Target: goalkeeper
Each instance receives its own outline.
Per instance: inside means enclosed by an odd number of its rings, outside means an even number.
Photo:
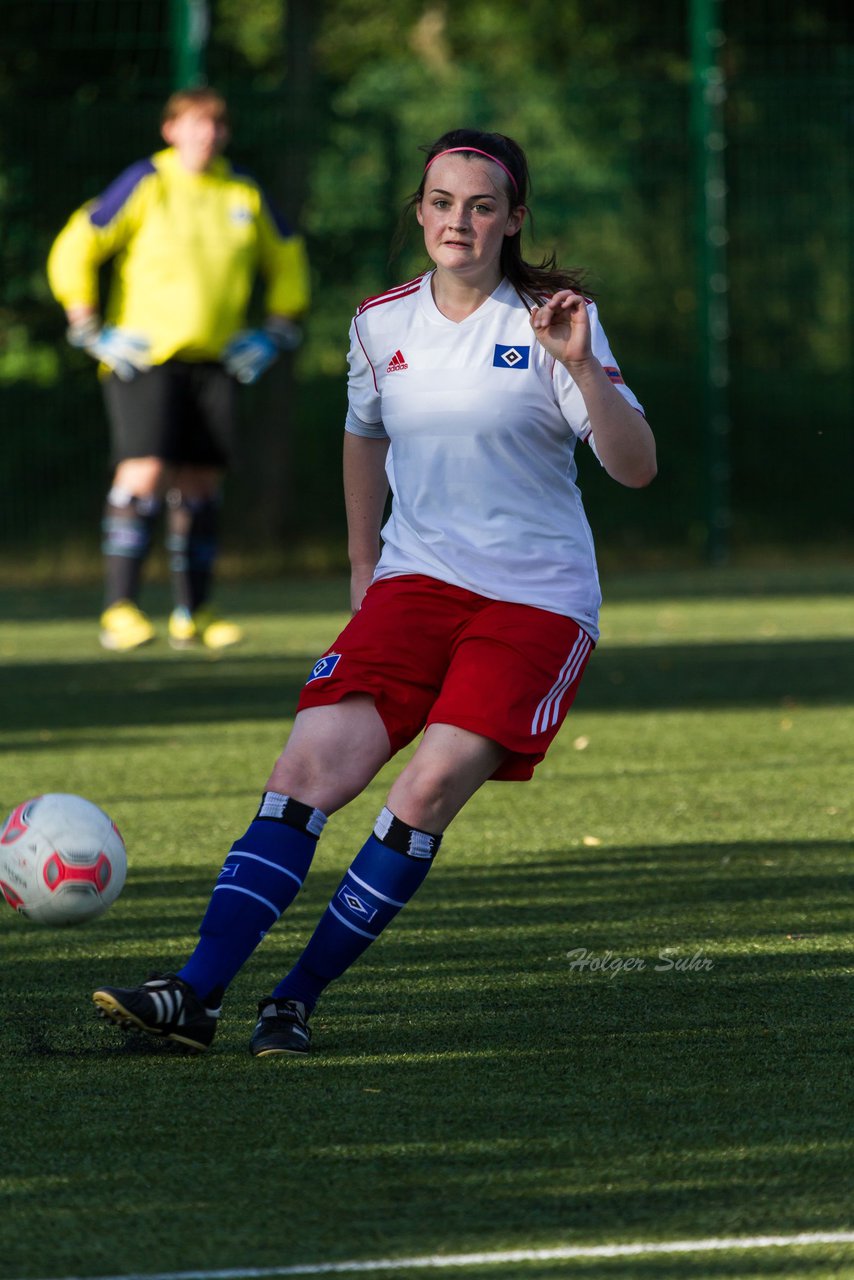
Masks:
[[[237,383],[254,383],[283,352],[296,348],[301,337],[297,321],[308,304],[308,270],[303,241],[284,225],[253,178],[235,170],[221,154],[230,136],[226,102],[214,89],[200,88],[173,93],[164,107],[161,133],[168,147],[126,169],[102,194],[75,212],[54,242],[48,261],[49,285],[68,316],[68,342],[88,352],[98,363],[111,431],[114,474],[102,517],[105,590],[99,637],[104,648],[126,652],[154,639],[154,627],[138,604],[142,572],[163,503],[166,509],[167,541],[174,604],[168,627],[170,644],[180,648],[199,645],[218,650],[241,640],[240,627],[217,616],[211,605],[221,485],[233,447]],[[259,274],[266,286],[266,322],[258,329],[246,328],[250,295]],[[100,314],[99,267],[111,261],[110,289],[103,321]]]

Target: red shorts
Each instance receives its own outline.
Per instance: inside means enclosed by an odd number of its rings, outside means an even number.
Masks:
[[[419,574],[382,579],[370,587],[360,608],[330,648],[316,663],[300,696],[298,710],[335,703],[353,693],[371,694],[389,736],[392,755],[411,742],[424,727],[433,723],[449,724],[492,739],[508,750],[508,756],[493,776],[497,780],[528,780],[543,757],[572,704],[594,642],[571,618],[526,605],[496,601]]]

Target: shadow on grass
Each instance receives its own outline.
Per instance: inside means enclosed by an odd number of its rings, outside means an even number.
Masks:
[[[548,859],[520,850],[490,868],[456,866],[441,860],[402,917],[327,997],[354,1018],[381,1018],[388,999],[411,1028],[402,1040],[384,1039],[379,1052],[445,1051],[453,1038],[457,1050],[475,1055],[531,1045],[524,1028],[536,1010],[538,1050],[560,1049],[566,1001],[574,1007],[573,1019],[588,1006],[597,1009],[595,1023],[583,1028],[573,1020],[575,1036],[618,1032],[643,1035],[739,1025],[748,1013],[764,1027],[774,1024],[775,1008],[788,984],[812,989],[808,1002],[789,1001],[789,1012],[810,1021],[842,1012],[843,1002],[821,1009],[823,986],[842,987],[841,957],[848,938],[841,902],[848,845],[830,840],[795,844],[765,841],[727,845],[725,862],[719,846],[697,845],[596,849],[595,860],[579,849]],[[179,966],[191,947],[218,869],[213,865],[203,875],[134,868],[120,902],[107,915],[82,928],[54,931],[11,919],[4,943],[4,985],[9,1001],[42,983],[63,988],[78,981],[92,951],[100,954],[90,979],[129,986],[143,979],[136,956],[146,940],[145,967],[167,969]],[[341,869],[315,868],[300,895],[245,968],[262,995],[291,966],[340,881]],[[654,1018],[622,1022],[622,1011],[639,999],[658,1009]],[[374,1054],[379,1048],[369,1042],[348,1045],[347,1052]],[[108,979],[100,952],[112,955]],[[563,993],[560,1010],[552,1004],[556,988]],[[453,1023],[433,1036],[444,1018]],[[383,998],[371,992],[378,981]]]
[[[341,575],[314,574],[303,577],[288,577],[272,581],[225,583],[220,586],[217,603],[222,610],[239,614],[284,615],[305,612],[345,612],[349,607],[349,582]],[[88,585],[60,585],[48,587],[0,587],[0,622],[29,621],[91,621],[94,644],[98,616],[103,606],[101,586]],[[142,607],[156,620],[165,618],[171,608],[170,587],[161,581],[154,581],[143,590],[140,601]]]
[[[313,1019],[316,1053],[306,1061],[252,1060],[246,1050],[257,1000],[289,968],[338,882],[338,872],[318,867],[298,900],[234,982],[212,1053],[193,1060],[96,1024],[87,995],[98,983],[134,984],[152,967],[180,964],[205,905],[213,876],[138,869],[110,915],[81,931],[7,930],[3,945],[2,1047],[17,1109],[52,1126],[63,1097],[74,1097],[75,1124],[51,1150],[50,1170],[58,1184],[85,1175],[75,1194],[97,1213],[112,1178],[127,1218],[122,1247],[126,1268],[145,1271],[164,1265],[144,1247],[168,1206],[182,1221],[181,1267],[282,1265],[282,1240],[264,1229],[275,1204],[300,1203],[300,1236],[288,1240],[287,1261],[426,1253],[542,1243],[726,1233],[764,1229],[832,1230],[843,1219],[845,1147],[839,1121],[846,1058],[844,953],[827,941],[838,920],[843,843],[815,841],[806,846],[767,842],[730,845],[725,866],[719,848],[701,845],[579,850],[548,859],[519,849],[491,869],[440,863],[398,923],[324,998]],[[569,949],[644,958],[645,968],[617,973],[571,969]],[[39,1170],[38,1144],[10,1125],[10,1170]],[[656,970],[662,947],[686,960],[702,949],[712,967]],[[175,1117],[194,1117],[191,1144],[175,1143]],[[104,1163],[96,1159],[118,1126],[123,1140]],[[33,1196],[13,1193],[14,1211],[26,1219]],[[786,923],[794,911],[802,926],[795,938]]]
[[[0,722],[25,734],[34,730],[54,732],[196,723],[205,724],[235,720],[282,720],[292,715],[300,689],[318,654],[282,656],[229,655],[214,663],[188,656],[136,657],[129,663],[105,661],[17,663],[1,672]],[[587,671],[576,704],[579,709],[612,711],[775,706],[787,702],[839,705],[854,701],[854,646],[846,639],[806,642],[627,647],[596,652]]]
[[[607,603],[661,599],[756,599],[774,597],[850,596],[852,592],[852,566],[840,555],[837,562],[817,563],[791,561],[789,566],[671,569],[640,569],[633,573],[604,567],[600,574]],[[349,583],[345,574],[314,571],[300,575],[290,574],[264,580],[233,576],[219,584],[219,604],[224,608],[239,614],[276,615],[291,612],[340,612],[348,609]],[[0,585],[0,620],[92,620],[93,626],[101,608],[102,589],[98,583],[66,584],[60,583],[31,587]],[[141,604],[156,617],[165,617],[171,606],[170,591],[162,565],[144,588]]]

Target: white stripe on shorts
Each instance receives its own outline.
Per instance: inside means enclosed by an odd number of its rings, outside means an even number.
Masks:
[[[561,699],[576,678],[592,647],[592,641],[584,631],[580,632],[555,683],[538,705],[534,715],[531,727],[532,734],[541,733],[557,724],[559,719]]]

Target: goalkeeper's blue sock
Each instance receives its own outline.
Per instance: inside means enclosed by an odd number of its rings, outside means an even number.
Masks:
[[[104,560],[104,608],[122,600],[136,601],[139,595],[142,569],[150,551],[154,526],[158,517],[161,502],[156,498],[135,497],[132,493],[114,486],[107,495],[102,520],[102,552]]]
[[[377,820],[373,833],[354,860],[335,893],[297,964],[273,991],[274,997],[301,1001],[310,1012],[326,985],[345,972],[379,935],[415,893],[427,875],[443,837],[418,830],[399,820],[385,807]]]
[[[326,817],[319,811],[276,792],[266,792],[257,814],[246,833],[233,845],[225,861],[199,929],[200,940],[186,965],[178,973],[205,1003],[217,1005],[230,982],[298,892],[308,872]]]
[[[187,609],[192,614],[209,599],[218,547],[219,500],[215,498],[189,499],[175,488],[167,493],[167,546],[174,604]]]

